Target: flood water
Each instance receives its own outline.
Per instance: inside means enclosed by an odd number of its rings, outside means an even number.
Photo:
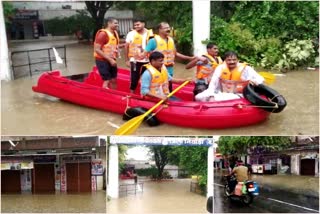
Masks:
[[[88,135],[106,135],[113,134],[116,129],[113,125],[121,126],[124,122],[121,115],[88,108],[65,102],[55,98],[33,92],[31,87],[37,83],[38,76],[17,79],[9,82],[1,81],[1,107],[2,111],[1,126],[2,135],[79,135],[83,134]],[[283,76],[276,76],[276,81],[271,87],[283,94],[286,99],[288,104],[284,111],[278,114],[271,114],[269,118],[262,123],[246,127],[225,129],[197,129],[173,126],[166,124],[162,124],[156,127],[150,127],[144,124],[140,126],[135,134],[140,135],[254,135],[319,135],[319,71],[303,71],[295,71],[289,72]],[[62,65],[54,65],[52,69],[59,68],[63,71],[63,75],[69,75],[89,72],[94,64],[92,49],[92,45],[80,44],[69,44],[67,47],[67,69]],[[42,42],[11,44],[10,48],[16,50],[25,48],[29,49],[55,45],[63,45],[66,41],[54,42],[56,43]],[[175,78],[192,78],[194,70],[185,70],[183,64],[177,63],[175,66]],[[118,67],[126,67],[122,56],[118,63]]]
[[[176,179],[172,181],[154,182],[149,181],[144,183],[144,192],[133,195],[132,194],[125,197],[121,197],[117,199],[113,199],[107,202],[107,213],[135,213],[139,214],[150,213],[206,213],[206,197],[195,193],[190,192],[190,185],[191,179]]]
[[[95,193],[81,194],[43,194],[39,195],[25,194],[1,194],[1,213],[106,213],[106,191],[99,191]]]

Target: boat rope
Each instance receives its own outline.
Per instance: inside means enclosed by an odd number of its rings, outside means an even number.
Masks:
[[[129,100],[131,96],[128,95],[122,99],[126,99],[126,104],[125,113],[126,113],[129,107]]]

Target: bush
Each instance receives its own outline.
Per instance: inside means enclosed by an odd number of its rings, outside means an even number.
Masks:
[[[69,17],[59,18],[58,17],[50,20],[47,20],[44,25],[45,27],[45,32],[50,34],[54,36],[71,35],[75,33],[76,31],[81,30],[83,35],[84,40],[85,39],[89,39],[90,37],[90,33],[93,31],[94,27],[94,23],[91,17],[87,15],[85,11],[78,11],[78,14]]]
[[[240,23],[235,22],[231,23],[226,22],[220,18],[216,17],[212,17],[210,39],[213,43],[217,44],[220,50],[220,54],[230,50],[236,51],[238,55],[240,60],[252,64],[256,64],[258,60],[258,53],[260,52],[261,46],[258,41],[254,37],[254,36],[250,30]]]
[[[137,169],[135,170],[138,175],[141,176],[156,176],[158,175],[158,171],[155,167],[151,167],[149,168],[141,169]]]
[[[294,69],[297,67],[315,62],[315,58],[311,56],[314,52],[314,49],[313,44],[311,40],[299,40],[295,39],[293,40],[288,42],[284,45],[282,57],[274,67],[274,68],[279,70],[281,71],[285,71]]]

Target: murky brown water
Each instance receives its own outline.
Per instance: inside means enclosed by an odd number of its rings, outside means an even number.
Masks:
[[[200,195],[189,191],[191,179],[178,179],[173,181],[159,182],[144,182],[144,190],[143,194],[131,195],[117,199],[113,199],[107,202],[107,213],[135,213],[139,214],[148,213],[206,213],[206,197]]]
[[[106,213],[106,191],[100,191],[99,192],[87,194],[45,194],[41,195],[23,194],[10,194],[12,195],[2,194],[1,197],[1,213]]]
[[[9,82],[2,81],[1,101],[2,113],[1,123],[2,127],[1,130],[3,135],[75,135],[83,134],[104,135],[113,134],[116,129],[109,122],[119,126],[124,123],[121,115],[88,108],[68,103],[45,95],[34,93],[31,88],[37,81],[37,77],[20,79]],[[197,129],[179,127],[166,124],[162,124],[157,127],[149,127],[145,124],[141,125],[135,134],[140,135],[253,135],[319,135],[319,71],[294,71],[288,73],[283,76],[276,76],[276,82],[271,86],[284,95],[287,99],[288,105],[284,111],[278,114],[272,114],[267,121],[256,125],[245,127],[219,130]],[[92,47],[88,45],[78,44],[72,44],[67,47],[68,68],[58,65],[63,70],[63,74],[68,75],[89,72],[94,64],[92,57]],[[193,71],[184,69],[184,65],[177,63],[175,70],[175,77],[180,78],[193,77]],[[32,47],[36,48],[45,46],[41,43],[28,44],[28,48]],[[125,66],[123,58],[119,60],[118,67]],[[15,49],[20,45],[14,44]]]

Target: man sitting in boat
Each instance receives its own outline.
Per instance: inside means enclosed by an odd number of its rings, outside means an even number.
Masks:
[[[225,60],[224,63],[220,65],[216,68],[208,87],[206,90],[196,95],[195,98],[196,101],[214,101],[234,99],[241,98],[243,89],[249,82],[256,85],[262,84],[264,82],[264,78],[256,72],[253,68],[249,66],[245,63],[239,63],[237,54],[232,51],[227,51],[224,57]]]
[[[151,53],[149,57],[149,61],[150,63],[146,65],[146,69],[144,73],[142,74],[141,79],[141,94],[144,96],[151,98],[155,98],[160,99],[165,101],[167,100],[167,96],[170,92],[169,91],[169,83],[172,79],[172,78],[168,72],[166,66],[164,66],[164,55],[160,52],[156,51]],[[181,81],[179,80],[174,80],[177,81]]]
[[[195,96],[199,93],[207,89],[213,73],[214,73],[214,71],[218,65],[223,63],[222,59],[218,56],[219,52],[217,45],[216,45],[212,43],[208,43],[206,47],[207,49],[207,53],[201,56],[196,58],[190,62],[186,65],[186,69],[189,69],[195,67],[193,66],[197,66],[196,70],[195,83],[194,94]]]

